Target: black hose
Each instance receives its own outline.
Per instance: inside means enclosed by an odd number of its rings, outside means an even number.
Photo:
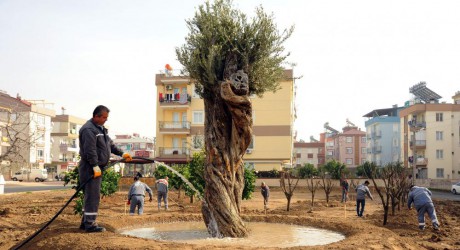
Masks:
[[[78,194],[88,182],[92,179],[93,179],[94,175],[93,174],[90,178],[76,188],[76,192],[73,195],[61,209],[57,212],[53,218],[49,221],[41,228],[32,235],[30,236],[20,244],[14,248],[12,249],[16,250],[21,248],[39,234],[51,224],[62,212]],[[153,163],[154,161],[153,159],[141,157],[133,157],[133,159],[139,159],[147,161],[146,163]],[[125,162],[124,158],[123,160],[116,160],[110,163],[112,165],[119,162]]]
[[[51,224],[62,212],[69,204],[78,194],[81,189],[92,179],[93,179],[93,177],[92,175],[89,179],[79,186],[77,188],[75,193],[74,194],[61,209],[57,212],[53,218],[49,221],[41,228],[32,235],[30,236],[19,245],[12,249],[16,250],[21,248],[22,247],[35,237]]]

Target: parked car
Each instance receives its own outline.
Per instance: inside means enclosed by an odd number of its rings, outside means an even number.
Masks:
[[[460,182],[457,183],[453,185],[452,186],[451,190],[453,194],[460,194]]]

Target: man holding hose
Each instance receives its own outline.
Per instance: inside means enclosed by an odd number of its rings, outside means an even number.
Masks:
[[[123,157],[128,162],[133,160],[129,153],[124,153],[114,145],[112,140],[108,135],[107,129],[103,126],[108,118],[110,110],[102,105],[98,105],[93,112],[93,117],[84,124],[79,131],[79,142],[81,159],[79,163],[79,172],[80,184],[87,182],[84,188],[84,202],[83,206],[84,210],[80,229],[83,229],[87,232],[104,232],[106,228],[98,226],[96,222],[100,200],[100,191],[102,180],[102,173],[107,167],[109,163],[111,153]]]

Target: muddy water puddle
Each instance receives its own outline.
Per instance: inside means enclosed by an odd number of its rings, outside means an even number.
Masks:
[[[165,241],[203,245],[215,245],[257,247],[278,247],[311,246],[324,245],[336,242],[345,239],[345,236],[339,233],[327,230],[310,227],[277,223],[254,222],[246,223],[251,232],[247,238],[223,238],[219,239],[210,237],[203,222],[179,222],[155,224],[148,228],[140,228],[121,231],[121,234],[150,239]]]

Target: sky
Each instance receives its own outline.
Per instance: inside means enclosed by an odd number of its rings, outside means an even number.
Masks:
[[[61,114],[64,106],[66,114],[88,119],[97,105],[102,104],[112,109],[107,124],[111,134],[139,134],[146,137],[155,137],[156,98],[155,75],[161,72],[168,63],[176,70],[183,68],[176,59],[175,48],[182,46],[188,33],[185,20],[193,18],[196,7],[205,2],[196,0],[173,0],[165,1],[143,0],[85,0],[73,1],[51,0],[0,0],[0,89],[13,96],[19,95],[24,99],[52,102],[57,114]],[[262,5],[266,13],[272,13],[279,31],[295,25],[294,33],[285,44],[289,63],[295,63],[293,68],[297,95],[295,102],[297,113],[295,124],[298,140],[309,141],[310,135],[318,139],[323,131],[325,122],[339,131],[344,127],[347,119],[365,131],[364,115],[375,109],[389,108],[395,105],[401,106],[413,97],[408,88],[422,81],[427,82],[427,87],[442,96],[441,101],[452,103],[452,97],[460,88],[460,34],[458,30],[460,22],[460,1],[396,0],[377,1],[369,0],[234,0],[233,5],[251,17],[256,7]]]

